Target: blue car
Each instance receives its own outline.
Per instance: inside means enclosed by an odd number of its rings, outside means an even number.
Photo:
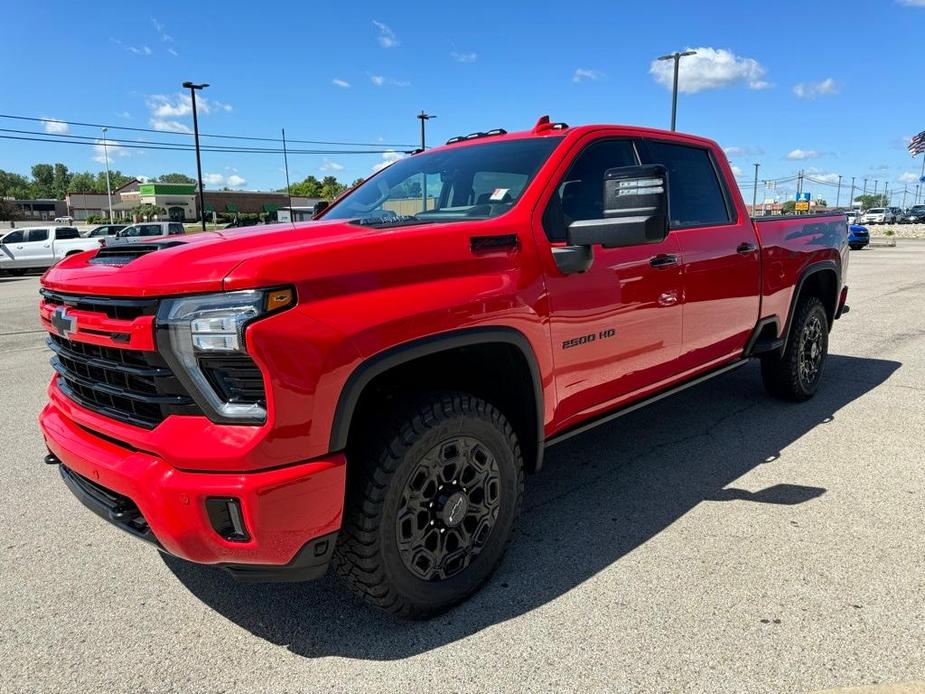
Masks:
[[[853,250],[859,250],[868,245],[870,241],[868,229],[866,227],[856,224],[850,224],[848,232],[848,239],[849,247]]]

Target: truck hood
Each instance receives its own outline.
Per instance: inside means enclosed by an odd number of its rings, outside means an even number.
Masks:
[[[286,253],[297,248],[302,252],[313,246],[355,242],[378,231],[362,228],[344,221],[330,222],[319,221],[297,224],[281,224],[158,238],[148,243],[118,244],[66,258],[48,270],[42,278],[44,287],[63,292],[96,295],[142,297],[223,291],[225,278],[240,264],[251,259]],[[120,257],[119,251],[131,250]]]

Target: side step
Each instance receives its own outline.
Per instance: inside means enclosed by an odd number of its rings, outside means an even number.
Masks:
[[[753,356],[768,352],[779,351],[784,347],[785,341],[783,338],[775,338],[773,339],[763,338],[756,341],[752,346],[749,355]]]
[[[637,410],[689,388],[735,369],[748,363],[749,359],[741,359],[701,375],[674,387],[601,416],[594,420],[583,424],[552,437],[546,441],[546,447],[552,446],[591,429]]]

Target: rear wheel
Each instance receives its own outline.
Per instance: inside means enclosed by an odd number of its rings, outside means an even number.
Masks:
[[[806,401],[814,395],[820,383],[827,357],[828,339],[828,320],[824,306],[818,297],[811,296],[801,300],[797,307],[785,350],[782,355],[765,355],[761,360],[763,382],[767,391],[773,396],[794,401]]]
[[[404,617],[421,618],[440,613],[472,594],[494,571],[509,544],[519,512],[523,488],[523,465],[516,435],[504,415],[491,404],[462,392],[444,392],[423,397],[381,429],[375,443],[350,455],[350,472],[344,520],[334,559],[337,573],[354,592],[371,604]]]

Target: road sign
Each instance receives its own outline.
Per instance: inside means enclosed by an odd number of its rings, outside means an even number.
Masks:
[[[798,202],[803,201],[807,202],[811,200],[811,193],[807,192],[801,193],[796,193],[795,200]]]
[[[809,211],[810,205],[808,199],[803,201],[797,201],[795,205],[795,211],[801,211],[805,212]]]

